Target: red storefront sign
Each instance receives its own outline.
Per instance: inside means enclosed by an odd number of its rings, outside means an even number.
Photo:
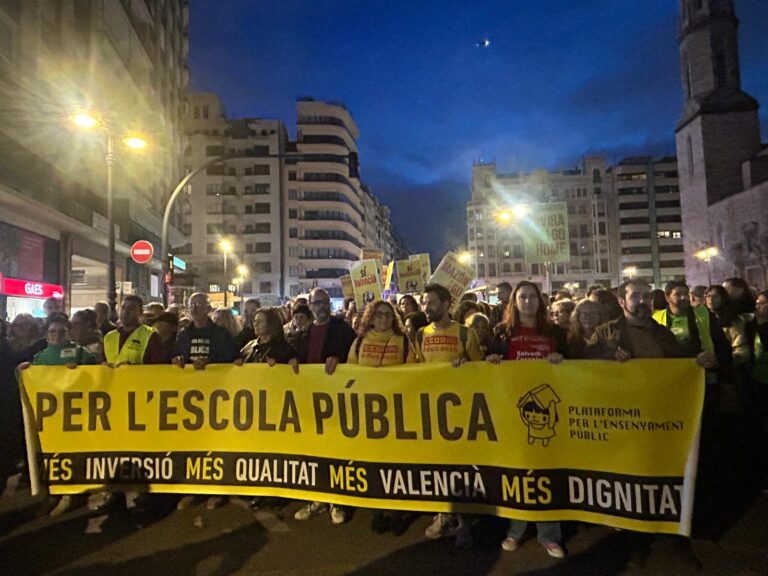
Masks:
[[[2,291],[4,295],[34,298],[47,298],[52,297],[62,299],[64,294],[63,286],[10,278],[4,278],[2,281]]]

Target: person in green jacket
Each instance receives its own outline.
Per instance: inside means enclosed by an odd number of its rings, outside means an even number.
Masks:
[[[52,366],[66,366],[73,369],[80,365],[95,365],[99,362],[87,349],[74,343],[70,338],[70,321],[64,313],[54,313],[47,318],[44,332],[47,340],[47,347],[35,355],[31,363],[27,362],[19,365],[19,370],[24,370],[31,365]],[[49,514],[52,517],[61,516],[82,499],[72,495],[65,495],[60,497]]]
[[[85,348],[73,342],[70,337],[71,323],[65,314],[60,313],[51,315],[46,321],[45,334],[48,344],[46,348],[36,354],[30,364],[35,365],[55,366],[64,365],[73,368],[79,365],[94,365],[98,364],[96,357]]]

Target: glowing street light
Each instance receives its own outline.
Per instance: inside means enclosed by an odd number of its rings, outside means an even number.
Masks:
[[[631,280],[637,275],[638,271],[638,267],[636,266],[628,266],[624,268],[623,272],[625,276],[629,277],[630,281]]]
[[[460,263],[464,264],[468,264],[472,261],[472,256],[471,252],[467,251],[462,251],[464,252],[459,253],[457,258]]]
[[[249,269],[245,264],[241,264],[237,266],[237,272],[240,277],[244,279],[245,278],[249,275]]]
[[[531,209],[528,205],[522,204],[512,205],[510,208],[499,211],[496,215],[496,220],[502,224],[508,224],[514,221],[520,221],[530,215]]]
[[[147,147],[147,141],[143,138],[137,135],[131,135],[123,139],[124,144],[128,147],[134,150],[141,150]]]
[[[717,246],[708,246],[710,247],[705,247],[695,253],[694,256],[701,261],[706,262],[708,269],[708,275],[709,285],[712,285],[712,258],[719,256],[720,252]]]
[[[107,184],[108,256],[108,278],[107,299],[111,313],[115,312],[117,299],[116,284],[115,229],[113,211],[113,167],[115,159],[114,142],[115,135],[110,125],[105,121],[104,117],[92,111],[85,109],[71,111],[68,117],[70,124],[78,129],[87,131],[97,129],[103,130],[107,139],[105,156]],[[133,150],[139,150],[147,147],[147,141],[135,134],[129,134],[124,137],[123,141],[127,147]]]
[[[89,130],[95,128],[100,123],[97,116],[87,111],[80,111],[72,113],[69,117],[69,121],[75,126],[81,129]]]

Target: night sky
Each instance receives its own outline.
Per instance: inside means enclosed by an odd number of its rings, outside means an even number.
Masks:
[[[303,95],[346,103],[360,128],[361,177],[392,211],[392,219],[414,252],[430,251],[434,258],[466,241],[465,213],[473,160],[496,160],[501,172],[575,166],[585,153],[604,153],[611,162],[629,155],[660,155],[674,153],[674,128],[682,107],[677,40],[678,0],[546,0],[442,1],[410,0],[196,0],[190,3],[190,64],[192,89],[218,93],[229,117],[253,116],[282,119],[295,138],[295,98]],[[764,141],[768,136],[768,1],[738,0],[743,88],[765,105],[761,112]],[[488,47],[477,46],[489,38]]]

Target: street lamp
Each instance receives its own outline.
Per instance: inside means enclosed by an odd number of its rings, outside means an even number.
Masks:
[[[694,254],[696,258],[706,263],[708,268],[708,277],[709,285],[712,286],[712,258],[719,256],[720,254],[718,247],[714,246],[710,246],[701,249]]]
[[[231,241],[227,239],[222,239],[219,243],[219,249],[223,252],[224,272],[224,308],[227,308],[227,294],[229,285],[228,278],[227,267],[228,259],[228,255],[232,250],[233,246]]]
[[[107,299],[111,314],[115,314],[117,295],[116,290],[115,235],[113,211],[113,167],[115,159],[114,143],[115,135],[111,126],[99,115],[87,110],[76,110],[69,115],[69,122],[78,129],[85,130],[102,129],[107,136],[105,161],[107,172],[107,203],[108,235],[108,278]],[[141,150],[147,146],[147,140],[136,134],[128,134],[123,137],[124,145],[133,150]]]
[[[629,277],[630,281],[631,280],[637,275],[638,271],[638,267],[636,266],[628,266],[624,268],[623,272],[625,276]]]
[[[508,224],[514,221],[518,221],[522,220],[531,214],[531,207],[525,204],[517,204],[507,208],[503,209],[496,214],[496,220],[501,224]]]
[[[467,264],[471,263],[472,257],[472,256],[471,252],[467,251],[462,251],[464,252],[459,253],[457,257],[458,261],[463,264]]]

